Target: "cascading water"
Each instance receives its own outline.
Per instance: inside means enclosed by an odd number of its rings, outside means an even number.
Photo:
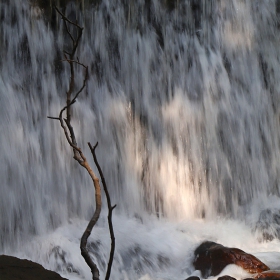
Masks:
[[[279,1],[246,1],[238,0],[224,1],[196,0],[162,1],[158,0],[118,1],[92,1],[68,2],[64,11],[73,20],[77,19],[85,28],[78,54],[80,61],[89,66],[90,76],[87,87],[73,107],[73,122],[79,146],[87,151],[87,142],[99,141],[97,154],[109,187],[112,203],[117,204],[114,219],[117,246],[112,279],[183,279],[192,273],[192,252],[199,242],[208,239],[255,253],[275,267],[280,258],[279,253],[259,254],[268,251],[279,252],[277,239],[267,243],[259,243],[257,234],[253,231],[260,212],[270,207],[279,209],[280,147],[279,113],[280,95]],[[64,103],[69,77],[68,67],[61,62],[62,50],[67,49],[68,39],[59,18],[44,1],[2,0],[0,4],[0,124],[1,138],[0,252],[24,257],[37,261],[71,279],[90,279],[90,273],[79,253],[79,238],[94,209],[94,192],[90,179],[74,160],[58,122],[47,119],[48,115],[57,116]],[[106,223],[106,206],[102,217],[92,234],[91,246],[103,276],[109,252],[110,241]],[[77,68],[77,88],[82,82],[82,71]],[[87,158],[92,158],[88,150]]]

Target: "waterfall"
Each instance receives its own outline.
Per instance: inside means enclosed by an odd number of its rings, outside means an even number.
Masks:
[[[183,220],[191,227],[196,220],[212,223],[219,218],[236,223],[250,223],[267,207],[279,207],[280,150],[279,109],[280,96],[279,1],[251,1],[233,0],[229,1],[195,0],[165,1],[156,0],[120,1],[101,0],[97,1],[73,1],[61,6],[66,15],[84,25],[84,33],[77,54],[81,62],[88,65],[90,74],[87,86],[73,106],[73,124],[79,144],[94,168],[87,142],[98,142],[97,155],[107,181],[113,204],[118,204],[114,213],[118,222],[127,221],[126,229],[132,231],[135,226],[146,237],[143,227],[162,226],[164,231],[170,222],[173,226]],[[24,243],[49,234],[68,231],[61,228],[88,220],[94,210],[94,190],[89,177],[72,158],[72,152],[57,121],[48,119],[47,116],[57,117],[66,100],[69,70],[63,60],[63,50],[69,48],[69,39],[60,18],[45,1],[1,0],[0,5],[0,116],[1,145],[0,232],[0,252],[22,252]],[[154,254],[151,258],[137,260],[144,267],[142,272],[155,270],[155,266],[147,264],[153,258],[157,259],[157,269],[174,263],[166,256]],[[120,252],[118,264],[123,267],[132,266],[132,261]],[[127,255],[132,256],[146,252],[141,246],[127,249]],[[76,87],[83,82],[83,71],[76,67]],[[102,217],[96,234],[102,237],[104,221]],[[52,255],[61,255],[61,248],[53,246]],[[195,238],[190,241],[181,241],[192,248]],[[79,237],[78,228],[73,229],[75,240]],[[199,226],[190,231],[195,235],[195,230],[203,231]],[[25,250],[27,255],[32,251],[32,246]],[[159,279],[170,279],[170,273]],[[41,262],[46,263],[50,260],[42,257]],[[176,260],[176,251],[170,255]],[[190,274],[190,270],[186,268],[183,272]]]

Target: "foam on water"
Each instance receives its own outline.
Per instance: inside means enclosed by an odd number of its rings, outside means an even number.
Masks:
[[[116,253],[112,273],[112,279],[156,279],[160,280],[175,279],[183,279],[193,275],[201,276],[199,271],[195,271],[192,264],[194,256],[193,251],[202,241],[209,240],[231,247],[237,247],[256,256],[272,269],[278,268],[280,259],[279,240],[266,243],[259,243],[249,227],[242,222],[220,219],[207,222],[201,219],[180,221],[175,223],[168,221],[163,221],[150,217],[142,220],[138,219],[128,219],[124,216],[114,216],[114,222],[116,241]],[[57,271],[62,275],[71,280],[82,279],[90,279],[90,271],[79,253],[79,242],[82,229],[86,227],[87,221],[73,219],[67,224],[62,225],[53,232],[36,238],[23,246],[21,252],[16,253],[17,256],[42,263],[46,268]],[[108,259],[110,247],[110,239],[104,218],[94,230],[89,240],[91,251],[95,253],[93,257],[101,269],[101,279],[104,273],[104,269]],[[230,275],[238,279],[246,278],[249,274],[239,267],[232,265],[225,268],[215,279],[223,275]]]

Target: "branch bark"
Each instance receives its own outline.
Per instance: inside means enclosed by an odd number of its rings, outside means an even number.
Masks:
[[[97,265],[93,261],[90,256],[87,247],[87,241],[92,231],[92,230],[99,218],[101,211],[102,202],[101,197],[101,188],[99,182],[99,180],[91,168],[88,162],[81,149],[77,146],[77,142],[75,134],[74,129],[71,124],[71,106],[75,103],[78,96],[82,92],[86,85],[88,78],[88,67],[83,64],[79,62],[78,58],[74,61],[74,57],[82,35],[83,30],[84,29],[77,24],[71,21],[64,15],[60,12],[56,6],[55,7],[56,11],[60,14],[62,18],[67,31],[72,41],[72,48],[71,52],[64,52],[65,61],[69,63],[70,67],[70,74],[69,87],[66,93],[66,105],[61,110],[58,117],[47,117],[51,119],[59,120],[61,126],[63,130],[68,143],[73,149],[74,158],[82,167],[86,169],[88,173],[92,180],[95,190],[95,211],[84,232],[82,236],[80,244],[81,254],[90,268],[92,273],[92,280],[99,280],[99,271]],[[82,85],[76,93],[72,99],[75,85],[75,78],[74,63],[85,68],[84,80]],[[71,33],[68,24],[70,24],[77,28],[78,34],[76,40]],[[63,115],[64,111],[66,111],[66,117],[64,120]]]
[[[103,186],[105,192],[108,208],[108,222],[110,234],[111,242],[111,246],[110,255],[107,267],[107,271],[106,273],[105,280],[108,280],[110,277],[113,260],[114,256],[115,246],[115,239],[113,227],[112,218],[112,213],[116,205],[112,206],[110,197],[106,182],[103,173],[96,156],[95,150],[98,144],[98,141],[94,147],[93,148],[89,142],[88,144],[94,159],[94,161],[99,172]]]
[[[48,116],[48,118],[59,121],[69,145],[72,147],[74,158],[82,167],[86,169],[92,180],[95,190],[95,211],[82,236],[80,244],[81,254],[90,268],[92,273],[92,280],[100,280],[99,270],[97,266],[90,257],[87,247],[87,242],[93,228],[97,222],[100,216],[102,203],[101,196],[101,189],[98,177],[95,175],[81,149],[78,147],[74,129],[71,124],[71,106],[75,103],[77,98],[85,87],[88,79],[88,67],[79,61],[79,59],[75,60],[74,57],[83,33],[83,27],[79,26],[78,24],[71,21],[55,6],[55,10],[60,14],[64,23],[67,32],[72,42],[72,51],[64,51],[64,61],[70,64],[70,74],[69,87],[66,93],[66,105],[61,110],[58,117],[52,117]],[[90,149],[96,166],[100,175],[107,201],[108,209],[108,222],[111,240],[111,245],[110,256],[108,262],[106,275],[105,279],[108,280],[110,277],[115,248],[115,239],[112,221],[112,213],[116,205],[112,206],[110,197],[103,173],[96,156],[95,151],[98,143],[93,147],[89,142],[88,144]],[[84,68],[85,70],[83,83],[77,92],[73,94],[75,86],[75,70],[74,66],[75,64]],[[75,26],[78,32],[76,39],[70,30],[69,25]],[[66,118],[63,118],[63,114],[66,110]]]
[[[101,196],[101,189],[98,177],[95,175],[81,149],[78,147],[74,129],[71,124],[71,106],[75,103],[77,98],[85,87],[88,79],[88,67],[79,61],[79,59],[75,60],[74,57],[83,32],[83,27],[79,26],[78,24],[71,21],[55,6],[55,10],[60,14],[64,23],[67,32],[72,42],[72,51],[64,51],[64,61],[70,64],[70,74],[69,87],[66,93],[66,105],[61,109],[58,117],[52,117],[48,116],[48,118],[59,121],[69,145],[72,147],[74,158],[82,167],[86,169],[92,180],[95,190],[95,211],[84,232],[81,238],[80,244],[81,254],[90,268],[92,273],[92,280],[100,280],[98,267],[93,261],[90,256],[87,247],[87,242],[93,228],[97,222],[100,216],[102,203]],[[89,142],[88,144],[90,149],[96,166],[100,175],[107,201],[108,209],[108,222],[111,240],[111,245],[110,256],[108,262],[105,280],[110,279],[111,270],[114,256],[115,246],[115,239],[112,220],[112,213],[116,205],[112,206],[110,197],[104,176],[96,156],[95,151],[98,143],[93,147]],[[75,86],[75,70],[74,66],[75,64],[84,68],[85,70],[83,83],[77,92],[73,94]],[[72,25],[77,29],[78,33],[77,38],[73,36],[68,25]],[[66,118],[62,117],[66,110]]]

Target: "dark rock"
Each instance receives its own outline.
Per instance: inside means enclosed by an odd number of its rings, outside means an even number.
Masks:
[[[201,279],[197,276],[191,276],[186,279],[184,280],[199,280]]]
[[[200,270],[204,278],[211,276],[215,276],[219,274],[226,266],[230,264],[234,264],[239,266],[251,273],[259,273],[270,269],[258,259],[252,255],[245,252],[237,248],[229,248],[222,245],[214,242],[206,241],[196,248],[194,253],[195,257],[193,264],[196,270]]]
[[[44,280],[68,280],[65,278],[63,278],[57,273],[47,270],[42,266],[38,264],[28,260],[24,260],[14,257],[10,256],[0,255],[0,279],[3,280],[39,280],[37,279]]]
[[[230,276],[226,275],[220,277],[216,280],[236,280],[236,279]]]

